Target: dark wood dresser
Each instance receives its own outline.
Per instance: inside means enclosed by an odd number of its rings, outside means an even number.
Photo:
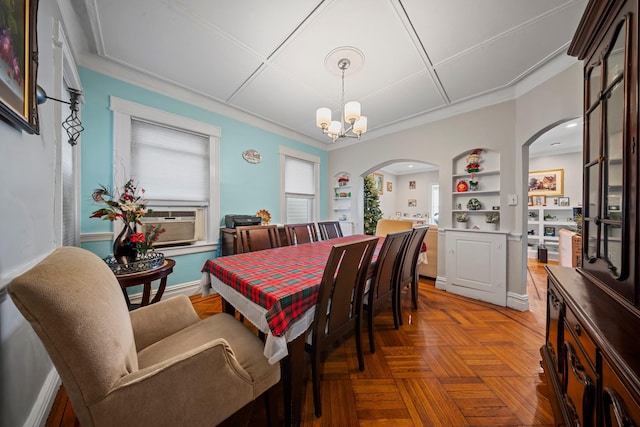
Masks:
[[[638,78],[638,20],[639,0],[590,0],[569,49],[569,54],[578,57],[584,64],[583,214],[581,264],[579,268],[547,266],[548,280],[546,342],[541,348],[542,362],[548,381],[557,426],[640,426],[640,255],[638,191],[640,187],[638,168],[638,114],[639,101]]]

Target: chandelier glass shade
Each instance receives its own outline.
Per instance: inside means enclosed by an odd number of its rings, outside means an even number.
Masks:
[[[332,120],[332,114],[331,109],[324,107],[318,108],[316,112],[316,125],[322,129],[323,134],[328,135],[335,143],[338,139],[347,137],[360,139],[361,135],[367,131],[367,118],[361,115],[361,106],[359,102],[353,101],[345,103],[344,98],[344,80],[345,72],[351,64],[350,59],[343,58],[338,61],[338,67],[341,71],[342,92],[341,93],[341,115],[340,120]]]

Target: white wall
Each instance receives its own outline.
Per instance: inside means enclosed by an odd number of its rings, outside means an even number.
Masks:
[[[0,122],[0,213],[0,233],[2,243],[0,247],[0,337],[1,341],[0,360],[0,425],[5,426],[33,425],[46,418],[49,408],[42,400],[54,393],[57,383],[51,362],[39,340],[6,293],[6,285],[15,277],[24,272],[51,252],[56,246],[54,206],[58,183],[56,176],[56,161],[58,154],[54,137],[60,124],[59,120],[54,120],[55,102],[50,101],[38,107],[42,135],[29,135]],[[40,1],[37,24],[39,52],[38,83],[53,96],[54,81],[53,38],[59,17],[55,2]]]
[[[439,174],[437,170],[432,172],[428,172],[413,174],[402,175],[398,177],[396,211],[401,211],[404,217],[405,212],[410,217],[415,217],[416,214],[420,214],[424,218],[432,218],[431,205],[431,197],[432,185],[439,184]],[[416,200],[416,207],[409,207],[409,200]],[[410,182],[415,182],[415,188],[410,188]]]
[[[563,191],[565,197],[569,197],[569,201],[572,206],[577,206],[582,200],[582,152],[559,154],[551,156],[542,156],[529,159],[529,171],[534,171],[556,169],[563,169],[564,185]]]
[[[381,209],[383,218],[387,218],[393,215],[396,209],[398,197],[397,184],[397,176],[386,171],[379,170],[374,173],[382,174],[384,177],[384,183],[383,194],[379,196],[380,208]],[[392,191],[390,193],[386,184],[391,183],[392,187]]]

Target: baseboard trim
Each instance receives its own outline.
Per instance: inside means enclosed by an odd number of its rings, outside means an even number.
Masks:
[[[447,290],[447,282],[446,277],[441,276],[437,276],[435,283],[435,288],[441,290]]]
[[[170,286],[166,288],[161,300],[165,300],[171,297],[179,295],[183,295],[192,296],[200,293],[200,280],[197,281],[187,282]],[[142,300],[142,291],[134,294],[130,294],[129,297],[132,304],[140,304]],[[150,299],[151,299],[155,296],[155,292],[151,292]]]
[[[527,294],[518,294],[511,292],[507,292],[507,307],[517,310],[522,312],[529,311],[529,300]]]
[[[47,376],[29,415],[23,427],[41,426],[45,425],[54,402],[59,388],[61,384],[60,378],[56,370],[52,366],[52,368]]]

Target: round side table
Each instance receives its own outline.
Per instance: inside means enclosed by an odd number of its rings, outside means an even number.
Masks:
[[[157,268],[138,272],[118,275],[116,277],[121,287],[129,309],[132,310],[139,307],[158,302],[161,298],[166,286],[168,275],[172,273],[175,261],[167,258],[161,266]],[[140,285],[144,285],[141,304],[132,304],[127,293],[126,288],[132,286]],[[156,280],[160,280],[160,284],[156,293],[153,299],[149,302],[151,291],[151,283]]]

